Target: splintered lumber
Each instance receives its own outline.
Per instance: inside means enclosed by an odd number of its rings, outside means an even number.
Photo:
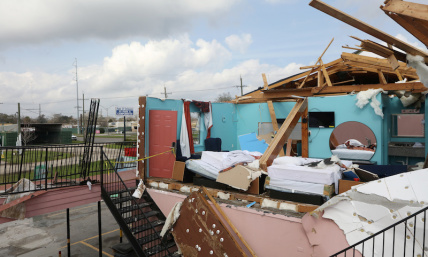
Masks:
[[[272,122],[272,125],[274,130],[274,134],[277,133],[278,129],[278,125],[275,113],[274,108],[272,101],[267,101],[268,107]],[[284,156],[284,151],[285,150],[281,149],[280,154],[280,156]]]
[[[324,95],[325,94],[347,93],[364,91],[370,89],[374,89],[381,88],[386,91],[393,90],[409,90],[415,93],[419,92],[423,92],[427,90],[427,89],[422,83],[418,82],[408,82],[406,83],[399,83],[377,84],[355,85],[342,86],[324,87],[322,91]],[[284,98],[291,97],[295,95],[306,97],[313,96],[314,94],[318,94],[320,89],[317,87],[313,88],[295,89],[288,89],[271,91],[267,91],[263,94],[264,99],[279,99]]]
[[[394,13],[389,12],[384,10],[386,15],[387,15],[414,36],[418,39],[428,47],[428,30],[427,21],[423,22],[410,17],[405,16]]]
[[[321,55],[320,55],[315,64],[316,66],[318,63],[322,64],[322,60],[321,62],[323,56],[330,46],[334,40],[334,38],[332,38],[332,39]],[[304,85],[309,75],[308,75],[298,87],[298,88],[302,88]],[[314,66],[314,68],[313,66],[310,72],[311,74],[315,69],[319,68]],[[324,73],[325,67],[322,65],[319,66],[323,69],[324,69],[323,71]]]
[[[217,202],[207,190],[205,187],[202,187],[203,192],[207,195],[209,199],[213,204],[216,209],[225,220],[226,222],[237,236],[242,243],[244,244],[247,249],[246,250],[250,252],[251,256],[256,256],[256,255],[252,249],[240,233],[220,207]]]
[[[414,55],[419,55],[425,58],[425,62],[428,62],[428,53],[413,46],[386,33],[376,28],[353,17],[319,0],[312,0],[309,5],[337,19],[364,32],[396,47],[402,50],[407,53]]]
[[[307,107],[308,102],[307,97],[303,99],[298,99],[295,105],[289,114],[271,143],[268,147],[265,152],[260,159],[260,168],[266,171],[267,167],[271,165],[273,161],[277,156],[287,140],[298,121]]]
[[[395,13],[412,18],[422,19],[420,20],[428,21],[428,5],[415,3],[404,1],[390,1],[390,0],[385,2],[385,6],[381,6],[382,10],[390,12]]]
[[[220,257],[229,256],[247,256],[244,252],[239,243],[224,223],[223,220],[211,206],[200,192],[193,192],[184,200],[180,209],[180,214],[173,228],[172,233],[176,242],[184,256],[216,256]]]

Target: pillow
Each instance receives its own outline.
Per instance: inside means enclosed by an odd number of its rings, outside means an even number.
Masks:
[[[304,161],[303,158],[297,157],[283,156],[285,157],[279,157],[275,159],[274,160],[272,164],[273,165],[285,165],[298,166],[302,166]]]
[[[360,142],[358,140],[352,139],[350,139],[345,142],[345,143],[349,142],[350,145],[357,147],[364,147],[364,145]]]

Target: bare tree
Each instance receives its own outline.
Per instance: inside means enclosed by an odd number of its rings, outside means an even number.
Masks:
[[[215,102],[224,102],[231,101],[233,99],[229,92],[226,92],[222,93],[219,95],[218,96],[214,101]]]
[[[35,128],[34,127],[30,127],[30,124],[26,124],[22,126],[21,131],[21,139],[24,146],[26,145],[37,138],[37,136],[35,132]]]

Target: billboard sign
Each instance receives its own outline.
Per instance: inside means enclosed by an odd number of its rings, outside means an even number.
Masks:
[[[119,116],[132,116],[134,115],[133,108],[123,107],[116,107],[116,115]]]

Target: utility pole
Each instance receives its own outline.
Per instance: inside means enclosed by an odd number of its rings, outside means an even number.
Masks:
[[[76,94],[77,108],[76,106],[77,110],[77,129],[78,133],[80,132],[79,121],[79,109],[78,92],[78,82],[77,65],[77,58],[75,58],[75,68],[76,84]]]
[[[168,96],[168,94],[172,94],[171,93],[167,93],[166,87],[164,85],[164,95],[166,100]]]
[[[243,96],[243,87],[247,87],[247,85],[243,85],[242,77],[240,75],[240,85],[234,86],[236,87],[240,87],[241,89],[241,96]]]
[[[18,136],[19,136],[21,132],[21,128],[20,113],[20,103],[18,103],[18,111],[17,126]]]
[[[41,104],[39,104],[39,117],[41,117]]]

